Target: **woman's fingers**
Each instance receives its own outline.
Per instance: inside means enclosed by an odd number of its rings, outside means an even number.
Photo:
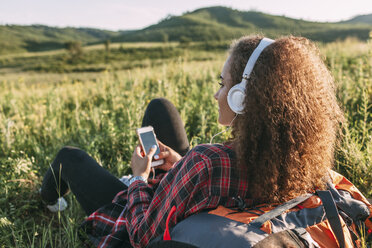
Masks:
[[[141,147],[137,146],[134,152],[132,157],[131,164],[132,172],[134,176],[141,176],[147,179],[149,175],[151,168],[151,162],[152,158],[156,151],[157,146],[153,145],[146,156],[141,155]]]
[[[169,151],[164,151],[154,156],[155,161],[156,160],[163,159],[169,157],[170,153]]]
[[[146,155],[149,160],[152,160],[152,158],[156,151],[157,147],[156,145],[153,145],[150,149],[147,155]]]
[[[164,145],[161,141],[157,140],[157,141],[159,145],[160,151],[165,151],[169,150],[168,147],[169,146]]]
[[[135,151],[135,152],[138,156],[142,157],[141,150],[141,149],[140,145],[137,145]]]

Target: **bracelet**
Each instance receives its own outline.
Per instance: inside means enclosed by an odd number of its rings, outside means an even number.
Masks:
[[[134,182],[138,180],[142,181],[146,183],[147,183],[147,181],[144,177],[140,176],[135,176],[131,178],[130,177],[129,184],[130,185]]]

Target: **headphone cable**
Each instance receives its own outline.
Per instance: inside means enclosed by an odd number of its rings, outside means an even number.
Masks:
[[[235,116],[230,123],[227,129],[224,130],[212,136],[212,138],[210,140],[209,144],[212,144],[212,142],[214,138],[215,137],[225,132],[226,132],[230,129],[233,122],[236,118],[238,115],[239,114],[235,114]]]

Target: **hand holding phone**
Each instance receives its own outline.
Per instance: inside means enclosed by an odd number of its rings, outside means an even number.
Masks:
[[[143,152],[147,155],[151,147],[154,145],[157,147],[154,155],[159,155],[160,151],[159,145],[156,139],[156,134],[155,136],[154,130],[152,126],[148,126],[146,127],[139,128],[138,127],[137,132]],[[154,160],[151,162],[151,166],[153,167],[161,165],[164,163],[164,162],[163,158],[159,160]]]
[[[146,180],[148,180],[149,175],[151,171],[151,162],[153,157],[156,150],[156,146],[155,145],[151,148],[150,149],[147,155],[144,155],[142,149],[141,145],[137,145],[132,155],[130,167],[131,167],[134,178],[135,177],[139,176]]]
[[[157,168],[161,169],[165,171],[168,171],[173,168],[174,164],[180,160],[183,157],[171,148],[167,146],[158,140],[159,147],[161,152],[159,153],[158,157],[162,159],[164,159],[164,163]]]

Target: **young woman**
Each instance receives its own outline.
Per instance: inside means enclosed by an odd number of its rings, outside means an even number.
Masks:
[[[83,225],[91,241],[98,247],[111,247],[130,243],[135,247],[145,247],[151,239],[162,234],[166,227],[166,220],[173,206],[175,211],[169,221],[170,227],[193,214],[222,205],[226,207],[233,207],[238,205],[237,199],[242,199],[248,207],[260,203],[281,203],[300,195],[325,187],[325,178],[333,163],[334,149],[339,123],[344,119],[335,97],[333,79],[321,59],[315,46],[305,38],[285,37],[272,41],[268,40],[261,42],[263,37],[253,36],[241,38],[231,46],[230,52],[221,72],[220,88],[214,96],[218,104],[220,124],[232,127],[232,137],[223,144],[205,144],[196,146],[185,154],[188,149],[188,143],[178,114],[173,105],[163,99],[158,99],[150,103],[145,115],[143,125],[153,125],[161,144],[162,153],[155,159],[165,159],[166,163],[161,168],[164,172],[154,180],[149,178],[151,161],[154,151],[150,152],[147,156],[142,156],[139,146],[135,149],[131,161],[133,176],[130,180],[128,187],[104,170],[84,152],[75,148],[64,148],[57,156],[44,180],[41,192],[43,199],[51,203],[66,192],[68,184],[89,216]],[[242,76],[244,81],[237,93],[232,93],[232,87],[242,82]],[[62,183],[56,192],[56,181]],[[57,176],[61,168],[61,179]]]

